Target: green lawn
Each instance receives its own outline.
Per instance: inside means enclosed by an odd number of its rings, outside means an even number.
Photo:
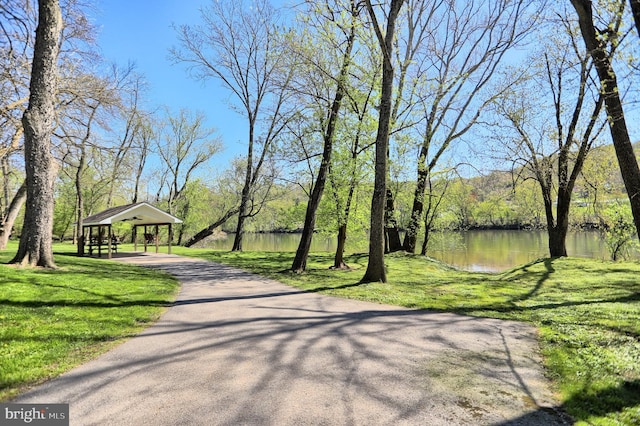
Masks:
[[[346,260],[353,270],[345,271],[327,269],[333,262],[330,254],[314,254],[310,257],[307,274],[299,275],[288,272],[294,253],[237,253],[176,248],[179,254],[201,257],[252,271],[300,288],[332,295],[416,308],[460,313],[470,315],[525,321],[535,324],[540,330],[540,341],[548,374],[553,380],[567,411],[580,424],[612,425],[619,424],[640,424],[640,263],[615,263],[576,258],[548,259],[521,266],[500,274],[473,273],[456,270],[420,256],[397,254],[386,256],[389,283],[358,284],[367,262],[366,255],[352,255]]]
[[[332,260],[330,254],[311,254],[306,274],[298,275],[286,272],[293,259],[293,253],[236,253],[175,247],[173,252],[237,266],[310,291],[408,307],[531,322],[537,326],[548,373],[553,380],[568,412],[581,424],[640,424],[640,263],[615,263],[573,258],[542,260],[499,274],[468,273],[419,256],[397,254],[386,256],[389,283],[358,284],[367,262],[366,255],[347,256],[351,271],[329,270]],[[73,246],[55,245],[57,271],[0,265],[0,400],[7,399],[29,385],[48,379],[108,349],[125,337],[131,336],[154,320],[177,292],[177,283],[167,276],[150,270],[113,262],[72,256]],[[15,252],[15,245],[0,255],[0,262],[7,262]]]
[[[157,319],[167,304],[174,299],[178,288],[178,283],[168,275],[142,268],[98,259],[78,258],[73,255],[74,247],[69,244],[54,245],[56,270],[17,267],[5,264],[16,253],[17,245],[13,243],[7,251],[0,251],[0,333],[0,401],[15,395],[28,386],[41,382],[57,375],[108,350],[124,338],[132,336]]]

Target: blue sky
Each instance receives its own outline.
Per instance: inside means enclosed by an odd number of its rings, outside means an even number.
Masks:
[[[228,107],[229,92],[222,88],[217,81],[198,82],[189,77],[184,66],[171,64],[168,58],[168,48],[177,45],[177,38],[171,24],[196,24],[200,21],[199,7],[210,0],[158,0],[151,2],[144,0],[100,0],[97,4],[95,23],[100,32],[98,43],[106,60],[121,65],[134,62],[138,71],[144,75],[149,85],[149,107],[168,105],[174,112],[183,107],[204,112],[208,118],[208,125],[217,129],[224,142],[224,152],[213,161],[224,167],[231,158],[244,152],[244,142],[246,138],[246,125],[243,118]]]

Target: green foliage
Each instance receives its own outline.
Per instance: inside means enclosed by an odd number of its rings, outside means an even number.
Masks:
[[[270,190],[269,200],[262,209],[258,215],[248,218],[245,229],[249,232],[293,232],[301,229],[303,225],[306,211],[306,205],[307,195],[303,193],[300,187],[289,184],[287,185],[274,185]],[[235,229],[231,225],[226,227]],[[217,201],[218,196],[214,197]]]
[[[177,282],[167,275],[156,271],[104,260],[74,257],[75,247],[68,244],[54,245],[56,263],[60,269],[51,270],[0,265],[0,375],[0,401],[15,395],[23,388],[55,376],[113,347],[116,342],[134,335],[158,317],[164,308],[176,295]],[[0,251],[0,262],[7,262],[15,252],[17,245],[13,242],[8,250]]]
[[[305,275],[285,273],[293,257],[293,253],[279,253],[194,251],[182,249],[182,253],[232,265],[264,275],[303,289],[337,296],[397,305],[413,308],[455,312],[462,314],[530,322],[540,329],[540,341],[548,373],[559,389],[563,406],[578,424],[640,424],[640,321],[640,263],[617,263],[575,258],[546,259],[533,262],[500,274],[473,273],[456,270],[423,257],[398,253],[386,257],[389,282],[383,283],[358,284],[368,258],[360,254],[348,256],[345,260],[353,268],[348,271],[329,270],[332,260],[331,254],[311,254]]]
[[[368,237],[367,231],[370,225],[369,216],[370,201],[368,191],[362,189],[360,184],[355,190],[355,194],[351,203],[350,209],[347,221],[348,236],[346,245],[350,247],[349,251],[355,251],[356,246],[361,249]],[[341,201],[336,202],[336,198],[332,192],[338,192],[339,196],[343,196],[347,188],[339,188],[335,191],[332,187],[324,196],[317,213],[317,219],[316,228],[322,236],[336,237],[339,226],[343,224],[345,219],[344,210],[345,205]]]
[[[209,225],[211,218],[211,207],[214,203],[211,189],[207,187],[203,181],[199,179],[195,179],[186,183],[184,189],[179,196],[174,202],[174,214],[184,221],[178,227],[176,235],[188,238]]]
[[[601,229],[601,234],[613,261],[621,259],[628,259],[631,253],[638,249],[638,242],[635,238],[637,231],[634,224],[631,208],[628,202],[623,203],[618,201],[608,205],[600,211]]]
[[[54,208],[54,223],[53,234],[62,240],[68,234],[72,231],[73,224],[76,219],[76,211],[77,201],[75,185],[72,180],[60,180],[56,188],[56,200]]]
[[[590,151],[583,167],[581,178],[577,181],[575,190],[584,198],[589,199],[595,203],[609,198],[621,196],[626,194],[616,157],[613,145],[607,145],[594,148]]]
[[[482,223],[486,223],[490,226],[495,227],[499,227],[506,226],[514,222],[515,214],[505,199],[497,193],[481,201],[479,201],[475,210],[476,220]]]
[[[543,200],[538,184],[531,180],[527,180],[518,184],[513,191],[513,200],[511,203],[514,211],[514,215],[518,224],[533,228],[540,228],[546,225]]]
[[[456,232],[431,232],[429,238],[427,249],[428,254],[435,252],[446,252],[455,251],[465,247],[464,239],[460,233]]]
[[[442,205],[444,224],[445,228],[464,230],[477,223],[474,216],[477,205],[477,195],[470,181],[461,179],[457,179],[450,183],[445,200]]]
[[[281,199],[273,200],[264,215],[257,217],[255,222],[261,223],[260,229],[267,231],[277,230],[290,232],[299,230],[303,227],[306,210],[306,204],[297,200],[288,199],[285,195]]]

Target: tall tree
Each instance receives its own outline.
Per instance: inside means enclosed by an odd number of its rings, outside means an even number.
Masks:
[[[593,63],[587,53],[579,50],[570,21],[562,21],[564,40],[558,40],[557,35],[549,37],[551,45],[546,47],[543,54],[535,55],[528,63],[527,68],[540,70],[532,79],[521,79],[516,90],[511,92],[509,96],[495,101],[495,109],[499,116],[498,120],[507,122],[513,133],[511,137],[499,131],[496,136],[507,148],[507,157],[513,161],[519,176],[525,179],[532,178],[538,183],[544,204],[549,240],[549,252],[551,257],[567,256],[566,240],[569,224],[570,207],[574,188],[588,154],[606,124],[600,117],[604,99],[598,88],[592,84]],[[537,97],[527,96],[523,93],[536,93]],[[501,125],[497,123],[491,128],[500,129]],[[536,63],[536,58],[544,58],[543,62]]]
[[[0,3],[0,74],[0,158],[2,198],[0,198],[0,249],[5,248],[18,214],[26,199],[26,187],[24,183],[24,175],[13,159],[22,156],[23,128],[21,119],[28,104],[30,61],[34,43],[33,37],[37,23],[37,10],[29,0],[7,0]]]
[[[427,179],[426,200],[425,212],[423,216],[424,224],[424,238],[421,249],[421,255],[426,256],[431,235],[431,232],[434,228],[434,224],[440,211],[440,207],[448,188],[449,184],[454,178],[453,173],[454,169],[445,171],[436,175],[430,173]]]
[[[204,126],[205,122],[205,117],[203,113],[194,113],[182,108],[176,115],[167,110],[166,126],[161,137],[156,140],[157,151],[162,163],[162,175],[166,177],[167,190],[166,195],[167,205],[169,213],[184,216],[188,214],[188,200],[179,204],[185,191],[193,178],[194,172],[208,162],[221,148],[221,142],[215,134],[215,130]],[[178,212],[178,205],[182,206]],[[182,235],[180,229],[178,235]]]
[[[405,0],[392,0],[387,14],[386,31],[384,35],[370,0],[366,0],[366,6],[378,40],[383,59],[382,85],[379,112],[379,119],[376,137],[375,169],[374,188],[371,206],[371,220],[368,265],[361,282],[387,282],[386,270],[384,262],[385,240],[384,235],[385,203],[387,191],[387,164],[389,147],[390,122],[392,110],[392,101],[394,81],[393,52],[395,36],[396,21]]]
[[[185,246],[190,247],[198,243],[213,234],[217,228],[223,225],[234,216],[238,214],[243,183],[242,178],[246,170],[244,159],[240,158],[235,158],[227,168],[215,176],[212,183],[208,185],[215,196],[215,201],[209,210],[209,225],[197,232],[185,242]]]
[[[26,200],[26,185],[24,181],[16,193],[8,204],[6,209],[0,213],[2,214],[0,225],[0,250],[4,250],[6,247],[11,235],[11,231],[20,211]]]
[[[349,268],[344,261],[344,253],[346,248],[348,227],[350,222],[351,212],[357,203],[354,199],[359,184],[368,180],[365,176],[365,166],[370,160],[369,149],[373,144],[373,115],[374,89],[379,86],[379,66],[371,66],[369,61],[358,64],[358,69],[351,72],[361,86],[351,89],[349,99],[349,119],[345,119],[342,127],[342,131],[338,139],[346,142],[345,146],[339,145],[334,156],[330,177],[330,188],[335,207],[335,216],[337,227],[337,241],[333,268],[338,269]],[[360,228],[366,228],[366,224],[362,223]],[[354,221],[359,225],[361,221]],[[371,69],[376,70],[372,74]]]
[[[78,154],[75,177],[76,199],[76,230],[74,234],[74,243],[76,243],[76,238],[81,238],[83,226],[84,209],[83,178],[87,163],[87,146],[92,135],[92,128],[98,109],[100,106],[100,101],[93,104],[89,103],[88,106],[89,111],[86,123],[84,123],[84,130],[83,134],[77,136],[79,140],[76,145]],[[78,245],[78,255],[84,255],[84,242]],[[68,139],[75,137],[67,134]]]
[[[577,14],[582,37],[589,53],[593,59],[600,83],[608,118],[610,132],[627,194],[629,198],[635,226],[638,233],[640,233],[640,169],[637,162],[627,127],[616,74],[613,67],[608,47],[609,43],[616,43],[616,33],[608,28],[603,31],[597,30],[594,24],[594,18],[591,0],[570,0]],[[619,14],[621,15],[625,3],[621,1]]]
[[[113,158],[106,203],[107,208],[113,207],[116,188],[128,174],[124,171],[127,166],[132,169],[141,164],[133,165],[131,152],[138,147],[136,143],[141,141],[141,134],[143,130],[143,122],[147,113],[142,110],[141,106],[145,83],[142,77],[134,71],[131,64],[123,70],[113,69],[117,89],[120,94],[115,114],[124,121],[124,126],[120,129],[113,143],[106,148]],[[144,165],[144,155],[140,159]]]
[[[142,177],[151,148],[152,144],[156,137],[156,133],[154,129],[153,120],[151,116],[138,117],[139,123],[135,125],[139,130],[135,133],[134,140],[135,142],[132,148],[134,155],[137,159],[134,170],[133,195],[131,201],[133,203],[137,203],[140,197],[140,194],[142,182]]]
[[[416,139],[421,141],[417,163],[417,174],[410,221],[403,243],[404,250],[414,253],[425,205],[425,192],[430,177],[452,145],[469,131],[475,125],[483,110],[498,94],[484,89],[494,77],[504,57],[533,27],[532,21],[524,18],[527,2],[520,0],[494,1],[480,0],[429,3],[429,8],[410,15],[412,24],[409,29],[425,38],[424,43],[417,47],[416,73],[417,77],[414,89],[422,100],[422,118],[416,132]]]
[[[60,95],[59,100],[64,106],[61,110],[58,120],[58,128],[55,133],[61,142],[57,150],[61,152],[61,164],[66,165],[75,170],[74,177],[76,192],[76,206],[74,242],[82,233],[82,220],[86,213],[84,204],[85,200],[86,183],[84,178],[88,168],[92,166],[92,154],[96,154],[101,144],[96,136],[99,132],[98,128],[106,129],[112,116],[110,109],[118,103],[118,84],[111,74],[104,77],[91,73],[67,69],[68,77],[66,86]],[[79,244],[77,249],[82,250],[83,245]],[[104,186],[109,186],[105,181]]]
[[[322,197],[329,172],[337,124],[343,99],[345,95],[348,75],[352,58],[352,53],[356,40],[356,29],[359,24],[360,7],[355,0],[350,0],[348,6],[348,16],[345,23],[335,18],[335,5],[330,8],[326,3],[327,9],[319,12],[321,19],[327,22],[333,22],[345,38],[333,40],[336,36],[324,34],[324,38],[331,40],[332,48],[339,52],[344,42],[344,48],[337,76],[330,79],[335,80],[335,91],[327,115],[323,118],[322,128],[323,150],[320,164],[307,206],[304,224],[300,240],[291,269],[293,272],[300,273],[306,269],[306,264],[315,228],[316,213]],[[325,22],[321,22],[318,28],[323,29]],[[322,70],[323,73],[331,74],[331,70]],[[316,6],[317,14],[320,9]]]
[[[57,0],[40,0],[38,4],[38,20],[30,84],[29,105],[23,116],[23,121],[25,144],[25,161],[27,196],[24,223],[18,251],[11,262],[36,266],[55,267],[52,248],[53,210],[54,204],[53,189],[56,167],[50,152],[51,138],[55,124],[55,107],[57,88],[57,62],[63,23],[60,6]]]
[[[283,117],[288,76],[293,70],[283,68],[287,49],[281,49],[278,45],[279,36],[277,26],[279,18],[278,13],[267,0],[260,0],[250,3],[236,0],[213,1],[209,6],[202,9],[202,25],[192,26],[184,25],[177,28],[181,47],[172,49],[171,54],[175,61],[187,63],[196,78],[203,79],[212,77],[221,81],[232,93],[240,104],[240,110],[247,120],[248,132],[245,174],[235,236],[232,250],[241,251],[246,219],[256,213],[250,210],[255,186],[259,181],[263,166],[267,160],[286,121]]]
[[[36,0],[5,0],[0,3],[0,82],[0,161],[3,179],[2,184],[4,197],[0,205],[0,209],[7,206],[19,210],[24,199],[22,190],[18,190],[23,175],[14,164],[12,156],[22,150],[23,134],[22,120],[29,98],[29,74],[31,69],[34,46],[34,36],[38,22],[38,8]],[[76,106],[69,103],[70,99],[78,100],[79,82],[83,82],[85,76],[78,73],[82,63],[97,58],[93,49],[93,36],[95,32],[86,16],[82,0],[62,0],[60,5],[62,14],[63,26],[60,38],[60,51],[58,55],[58,96],[55,108],[58,113],[58,127],[66,110],[74,110]],[[9,219],[16,219],[16,214],[0,214],[0,238],[11,233],[13,224]],[[58,150],[57,137],[55,134],[52,144],[54,151]],[[64,140],[60,146],[64,149]]]

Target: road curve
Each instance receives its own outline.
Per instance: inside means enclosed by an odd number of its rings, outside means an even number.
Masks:
[[[336,298],[297,290],[274,281],[219,264],[176,256],[137,253],[121,256],[117,260],[160,269],[177,277],[183,286],[177,299],[155,325],[96,359],[19,396],[11,402],[70,403],[70,425],[498,425],[566,425],[542,371],[535,328],[522,323],[422,311]]]

